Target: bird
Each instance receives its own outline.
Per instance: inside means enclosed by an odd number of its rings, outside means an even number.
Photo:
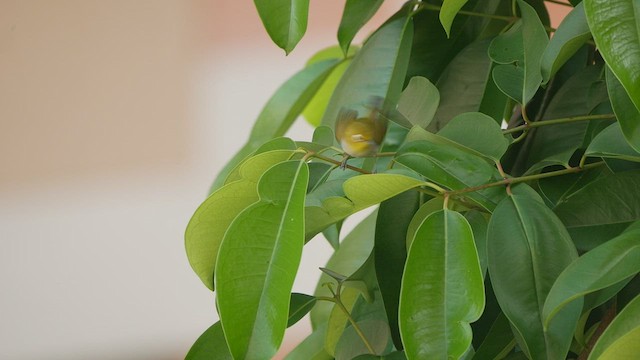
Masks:
[[[386,133],[388,120],[381,113],[382,98],[378,97],[372,97],[369,102],[370,111],[367,117],[358,117],[358,112],[354,110],[345,108],[341,109],[336,120],[335,127],[335,136],[345,154],[340,167],[345,170],[347,161],[351,157],[367,157],[376,156]]]

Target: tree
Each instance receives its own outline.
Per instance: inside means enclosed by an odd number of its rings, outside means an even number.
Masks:
[[[187,359],[270,359],[279,348],[285,329],[309,312],[314,331],[287,359],[527,359],[621,359],[640,353],[640,22],[638,0],[571,0],[572,10],[556,30],[551,27],[543,0],[479,0],[409,1],[358,47],[349,43],[378,8],[383,0],[347,0],[338,32],[339,46],[318,52],[305,68],[284,83],[266,104],[244,146],[216,178],[210,195],[196,211],[186,231],[186,250],[191,265],[208,289],[215,290],[220,321],[212,326],[195,342]],[[345,169],[339,168],[344,154],[334,136],[336,118],[377,116],[390,123],[377,157],[349,159]],[[309,0],[254,0],[270,38],[287,52],[291,52],[305,31]],[[290,293],[305,243],[322,233],[335,250],[313,295]],[[312,141],[295,141],[282,136],[301,113],[316,128]],[[339,242],[342,220],[373,205],[378,209]],[[378,105],[370,106],[370,98],[381,100]]]

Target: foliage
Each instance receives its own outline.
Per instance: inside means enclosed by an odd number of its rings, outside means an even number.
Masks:
[[[218,176],[208,197],[193,215],[185,235],[188,260],[206,287],[215,291],[219,321],[203,333],[186,357],[190,359],[269,359],[278,351],[286,328],[309,313],[314,332],[289,354],[287,359],[621,359],[640,352],[640,88],[640,7],[636,0],[576,0],[564,5],[574,7],[557,29],[550,28],[544,0],[411,0],[357,47],[350,42],[380,7],[382,0],[346,0],[336,47],[320,51],[304,68],[283,84],[266,104],[244,146]],[[334,136],[336,117],[345,109],[391,121],[377,157],[349,159],[345,167],[340,167],[344,154]],[[306,31],[309,0],[254,1],[269,36],[288,54]],[[305,242],[325,236],[335,250],[311,296],[291,292]],[[312,141],[295,141],[281,136],[302,113],[316,129]],[[342,220],[369,207],[378,208],[340,241]],[[380,108],[371,108],[371,99],[381,99]]]

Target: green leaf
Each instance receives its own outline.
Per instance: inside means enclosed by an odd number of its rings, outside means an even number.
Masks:
[[[638,65],[640,61],[640,8],[636,0],[585,0],[584,4],[586,16],[596,44],[600,53],[626,91],[631,101],[635,105],[636,111],[640,111],[640,69]],[[637,151],[640,147],[634,146]]]
[[[549,42],[542,56],[541,63],[541,70],[543,78],[543,84],[546,84],[565,63],[586,43],[591,37],[590,31],[585,14],[583,3],[580,3],[565,17]]]
[[[471,227],[463,216],[456,212],[445,209],[428,216],[420,226],[410,247],[402,280],[399,310],[399,320],[400,330],[407,357],[417,359],[427,359],[458,358],[463,355],[471,343],[472,335],[469,323],[478,319],[482,313],[485,301],[482,276],[473,238]]]
[[[487,269],[487,234],[488,220],[482,213],[476,210],[471,210],[464,215],[472,229],[476,246],[480,266],[483,277],[485,277]]]
[[[626,359],[632,357],[640,352],[640,295],[634,298],[615,318],[598,340],[590,354],[588,360],[594,360],[598,359],[605,360],[611,360]]]
[[[572,301],[585,295],[613,285],[635,274],[640,272],[640,244],[638,240],[640,236],[640,230],[626,232],[586,253],[571,264],[561,273],[551,289],[546,300],[543,311],[544,323],[548,324],[557,312]]]
[[[384,0],[347,0],[344,9],[341,21],[338,30],[338,41],[343,52],[347,56],[350,45],[356,34],[373,16],[382,4]]]
[[[257,184],[260,177],[267,169],[276,164],[289,159],[294,152],[287,150],[274,150],[257,155],[245,161],[237,170],[238,174],[236,180],[225,185],[207,198],[197,209],[188,224],[185,234],[185,246],[190,265],[202,281],[210,290],[214,290],[214,272],[218,251],[226,230],[239,213],[252,204],[258,201]]]
[[[306,121],[315,127],[319,126],[330,99],[336,87],[344,73],[351,63],[351,57],[358,51],[358,47],[354,45],[349,51],[346,57],[339,62],[334,68],[313,97],[307,104],[302,113]],[[330,59],[339,59],[343,56],[342,51],[338,46],[334,46],[324,49],[317,53],[307,62],[307,67],[320,61]]]
[[[374,244],[376,212],[368,216],[351,231],[343,240],[339,249],[335,251],[324,267],[341,274],[350,275],[356,271],[367,259],[371,253]],[[327,323],[332,308],[332,304],[327,302],[319,302],[311,311],[311,321],[314,328],[317,329],[323,324]],[[314,296],[318,297],[325,296],[332,296],[329,290],[323,284],[330,282],[334,282],[329,275],[322,273],[315,289]]]
[[[287,161],[271,167],[260,179],[258,186],[260,201],[243,210],[236,218],[226,232],[218,254],[215,277],[217,288],[217,303],[220,317],[230,350],[235,358],[269,357],[275,354],[280,345],[286,328],[291,288],[298,268],[304,242],[304,200],[308,179],[308,168],[304,161]]]
[[[264,143],[274,138],[282,136],[289,128],[321,86],[338,62],[334,60],[326,60],[309,66],[297,73],[280,87],[268,101],[255,122],[247,142],[222,169],[216,178],[211,188],[211,193],[223,185],[228,174],[246,157]]]
[[[489,116],[478,112],[460,114],[451,120],[438,134],[455,142],[471,149],[495,161],[499,161],[502,156],[506,152],[509,142],[502,133],[500,126]]]
[[[543,25],[540,20],[535,10],[523,0],[517,0],[522,14],[523,28],[524,66],[524,86],[522,92],[522,104],[528,103],[535,94],[542,81],[542,76],[540,70],[540,65],[542,54],[548,43],[549,39]]]
[[[512,350],[516,343],[511,328],[509,321],[503,313],[500,313],[489,330],[485,338],[485,339],[477,350],[473,358],[475,360],[485,360],[502,359]]]
[[[634,170],[610,175],[599,179],[581,188],[567,197],[557,205],[554,211],[567,227],[589,226],[629,222],[640,219],[640,170]]]
[[[384,109],[390,109],[392,104],[396,104],[403,86],[409,54],[411,49],[411,40],[413,32],[412,20],[404,16],[400,16],[388,22],[372,35],[362,48],[355,56],[336,87],[330,100],[322,120],[322,124],[333,127],[339,112],[344,108],[351,109],[361,114],[369,113],[368,105],[372,96],[377,96],[385,99]]]
[[[619,123],[617,122],[612,124],[600,132],[592,141],[586,151],[584,155],[598,157],[618,159],[629,161],[640,162],[640,154],[636,151],[626,142]]]
[[[301,319],[313,308],[317,301],[315,297],[309,295],[298,293],[292,293],[291,295],[289,309],[289,315],[287,325],[287,327],[290,327]]]
[[[640,113],[638,104],[634,105],[629,97],[622,87],[619,81],[615,78],[611,72],[611,67],[607,68],[606,76],[607,88],[611,102],[612,107],[617,118],[623,133],[627,141],[636,151],[640,151]]]
[[[333,360],[333,357],[326,353],[324,349],[324,341],[326,330],[326,324],[323,324],[317,328],[284,358],[287,360]]]
[[[345,330],[346,326],[348,322],[348,318],[343,309],[339,305],[334,305],[329,316],[327,324],[327,332],[325,337],[324,346],[325,351],[330,355],[335,356],[336,347]],[[353,288],[345,288],[341,293],[340,297],[343,305],[350,314],[360,295],[360,291]]]
[[[492,215],[488,228],[488,259],[490,276],[495,293],[501,308],[512,324],[520,346],[529,357],[535,359],[560,359],[566,357],[582,307],[582,301],[573,303],[563,309],[545,331],[543,327],[541,316],[544,302],[555,280],[566,267],[577,257],[577,253],[566,230],[558,218],[539,200],[528,196],[514,195],[506,198],[497,206]]]
[[[444,0],[440,11],[439,18],[442,25],[445,30],[447,37],[450,37],[450,33],[452,24],[455,17],[458,12],[464,5],[469,0]]]
[[[185,358],[185,360],[231,360],[233,359],[229,351],[224,335],[222,327],[220,322],[217,322],[207,329],[196,341],[192,346]]]
[[[407,191],[381,203],[378,212],[374,249],[375,259],[375,272],[384,304],[391,333],[396,348],[401,349],[402,345],[398,325],[398,308],[400,293],[400,287],[407,251],[405,244],[409,224],[419,207],[420,195],[417,191]]]
[[[253,0],[267,32],[274,43],[288,54],[292,51],[303,36],[306,31],[309,5],[309,0]]]
[[[398,103],[398,111],[408,119],[411,124],[426,128],[432,120],[440,102],[440,95],[437,88],[427,79],[423,77],[417,76],[411,78],[408,85],[402,93]]]

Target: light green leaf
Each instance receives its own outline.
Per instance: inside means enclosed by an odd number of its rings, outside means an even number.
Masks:
[[[590,354],[588,360],[609,360],[630,359],[640,351],[640,295],[634,298],[615,318],[598,340]]]
[[[629,161],[640,162],[640,154],[636,151],[626,142],[619,123],[617,122],[612,124],[600,132],[592,141],[586,151],[584,155],[598,157],[619,159]]]
[[[412,242],[418,229],[425,219],[430,215],[444,208],[444,203],[442,198],[438,197],[429,200],[420,206],[420,207],[416,212],[411,220],[407,229],[406,244],[406,249],[409,249]]]
[[[348,322],[348,318],[344,311],[340,306],[334,305],[329,316],[327,324],[327,332],[325,337],[324,346],[325,351],[330,355],[335,356],[336,347],[345,330]],[[344,288],[340,296],[343,306],[350,314],[360,295],[360,291],[354,288]]]
[[[585,0],[584,3],[586,16],[596,44],[600,53],[626,91],[631,101],[635,106],[636,110],[640,112],[640,68],[637,64],[640,64],[640,6],[636,0]],[[640,147],[634,146],[637,151]]]
[[[326,324],[323,324],[317,328],[284,358],[287,360],[333,360],[333,357],[326,353],[324,349],[324,340],[326,332]]]
[[[330,100],[322,120],[322,124],[333,127],[339,113],[344,108],[354,110],[363,115],[371,110],[368,107],[372,96],[377,96],[385,99],[384,109],[391,109],[397,102],[403,86],[410,52],[413,32],[413,22],[405,16],[398,16],[387,23],[374,33],[355,56],[336,87]]]
[[[544,323],[548,324],[558,311],[572,301],[585,295],[613,285],[639,272],[640,268],[640,230],[626,232],[586,253],[568,266],[560,275],[551,289],[546,300],[543,311]]]
[[[490,116],[477,112],[461,114],[452,119],[438,134],[455,142],[471,149],[494,161],[499,161],[502,156],[506,152],[509,142],[502,133],[500,126]]]
[[[217,289],[217,304],[226,339],[234,358],[268,358],[275,354],[281,343],[286,328],[291,289],[299,263],[304,242],[304,200],[308,179],[308,168],[304,161],[287,161],[271,167],[260,179],[258,186],[260,201],[243,210],[235,219],[226,232],[218,254],[215,277]]]
[[[340,248],[334,252],[334,253],[324,267],[330,269],[338,273],[346,275],[351,275],[363,265],[373,250],[375,231],[375,225],[377,213],[374,213],[368,216],[360,223],[342,240]],[[321,324],[326,324],[329,318],[332,307],[332,304],[327,302],[318,302],[315,307],[311,310],[311,321],[314,329],[320,328]],[[323,296],[332,296],[330,292],[324,284],[328,282],[334,282],[329,275],[322,273],[314,291],[314,296],[318,297]]]
[[[318,90],[338,62],[334,60],[326,60],[311,65],[297,73],[280,87],[268,101],[255,122],[247,142],[222,169],[216,178],[211,188],[210,193],[221,187],[224,183],[227,176],[239,163],[263,144],[271,139],[283,136],[308,103]]]
[[[274,150],[257,155],[248,159],[237,168],[237,177],[231,182],[216,191],[205,200],[197,209],[188,224],[185,234],[185,247],[190,264],[195,272],[209,289],[214,290],[214,272],[218,251],[224,235],[228,227],[238,214],[250,205],[258,201],[257,184],[260,177],[267,169],[276,164],[289,159],[294,152],[289,150]]]
[[[345,194],[353,203],[356,209],[360,210],[379,203],[405,191],[415,188],[424,184],[424,182],[405,175],[388,173],[390,174],[376,174],[356,176],[345,181],[343,186]]]
[[[450,37],[451,26],[455,17],[458,12],[464,5],[468,0],[444,0],[440,12],[439,17],[440,21],[443,26],[448,37]]]
[[[274,43],[288,54],[292,51],[303,36],[306,31],[309,5],[309,0],[253,0],[267,32]]]
[[[438,107],[440,99],[440,95],[437,88],[427,79],[423,77],[417,76],[411,78],[408,85],[403,92],[398,102],[398,111],[408,119],[411,124],[426,128],[432,120]]]
[[[488,228],[488,260],[490,277],[496,297],[502,310],[512,324],[520,347],[532,359],[560,359],[565,357],[569,349],[573,333],[582,309],[582,300],[571,303],[560,312],[548,328],[544,330],[541,316],[544,302],[555,280],[560,274],[577,256],[577,252],[566,230],[558,218],[539,200],[528,196],[514,195],[506,198],[497,206],[492,215]]]
[[[220,322],[217,322],[207,329],[196,341],[192,346],[185,358],[185,360],[231,360],[233,359],[229,351],[224,335],[222,327]]]
[[[350,45],[356,34],[373,16],[382,4],[384,0],[347,0],[344,9],[337,36],[340,47],[345,55],[347,56]]]
[[[471,227],[463,216],[456,212],[445,209],[428,216],[420,226],[410,247],[402,280],[399,310],[399,319],[400,331],[408,359],[427,359],[458,358],[463,355],[471,343],[472,335],[469,323],[478,319],[482,313],[485,301],[483,281]]]
[[[613,75],[609,66],[606,73],[607,88],[612,106],[617,118],[623,133],[629,145],[637,151],[640,151],[640,113],[638,104],[634,105],[618,80]]]
[[[583,3],[580,3],[565,17],[549,42],[542,56],[541,63],[541,70],[543,78],[543,84],[546,84],[555,74],[565,62],[571,58],[584,43],[591,38],[591,35],[585,14]]]

